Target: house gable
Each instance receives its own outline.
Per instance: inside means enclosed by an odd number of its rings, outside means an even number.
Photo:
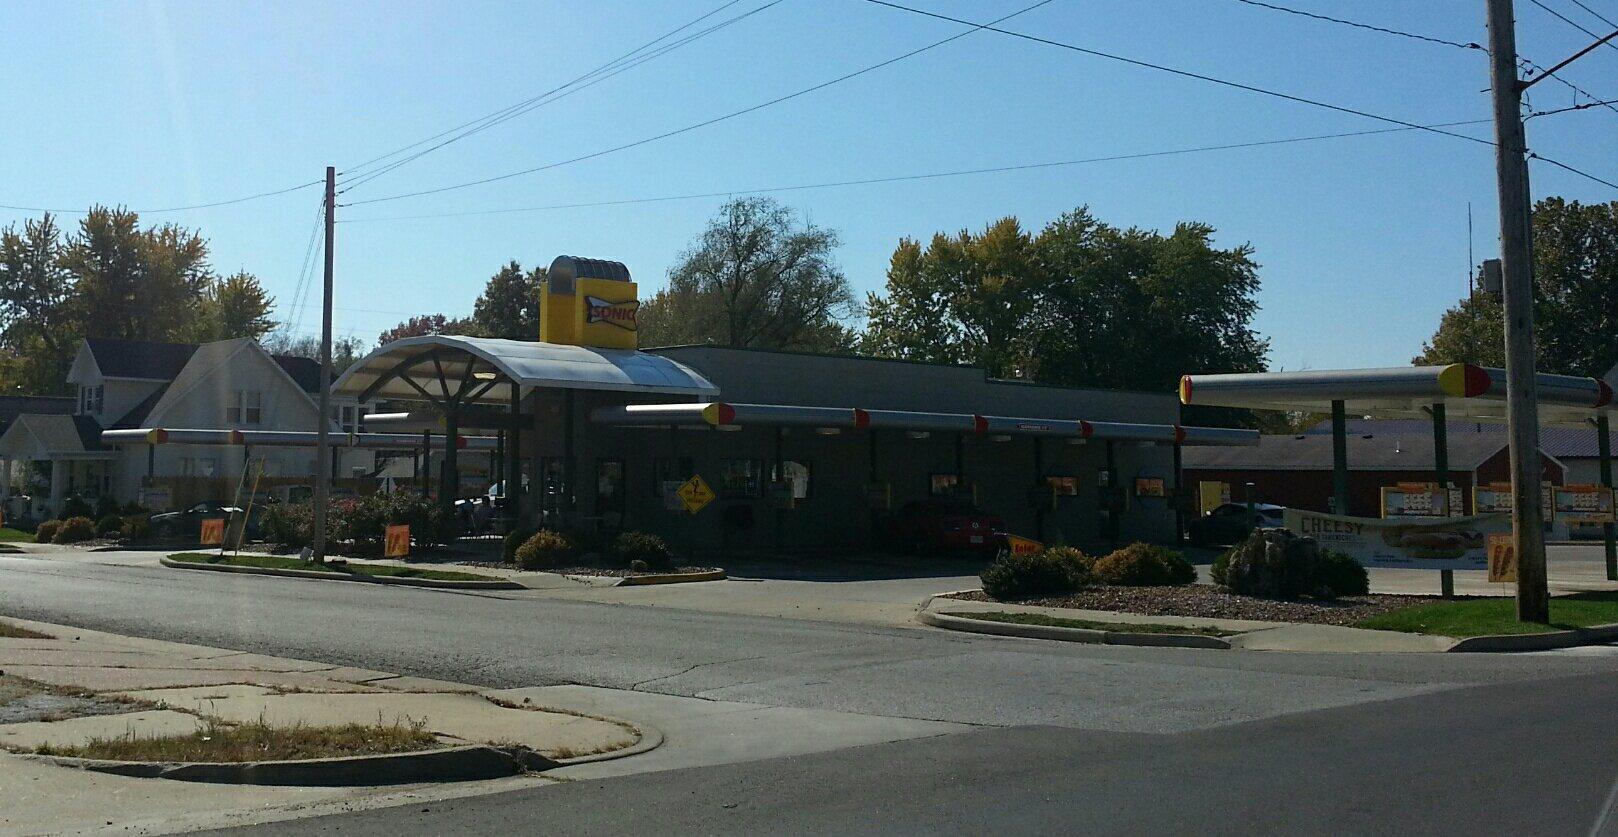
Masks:
[[[243,338],[201,345],[147,415],[144,425],[194,428],[224,428],[232,425],[226,421],[226,408],[239,390],[261,392],[263,417],[259,424],[250,426],[260,429],[308,430],[313,428],[317,411],[315,404],[277,362],[251,339]]]

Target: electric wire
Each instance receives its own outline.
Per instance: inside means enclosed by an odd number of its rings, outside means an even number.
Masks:
[[[310,281],[313,252],[316,239],[322,228],[325,217],[325,201],[323,196],[317,207],[315,221],[308,238],[305,253],[297,282],[289,302],[288,313],[291,319],[281,322],[281,330],[294,331],[301,325],[305,304],[309,290],[312,285]]]
[[[1610,107],[1618,103],[1618,99],[1595,101],[1554,109],[1531,112],[1524,117],[1525,121],[1533,118],[1583,110],[1600,106],[1606,106]]]
[[[341,219],[338,224],[477,216],[651,203],[879,184],[1022,171],[1230,150],[1410,131],[1416,128],[1391,127],[1305,136],[1201,146],[1077,159],[925,173],[856,179],[773,187],[741,189],[640,198],[443,213]],[[1487,118],[1440,123],[1431,127],[1453,127],[1484,124],[1492,121]]]
[[[191,205],[150,209],[142,209],[126,210],[141,214],[161,214],[232,205],[293,192],[323,183],[323,178],[296,185],[236,198]],[[57,214],[87,215],[89,210],[62,209],[28,206],[0,205],[0,209],[31,212],[47,212]]]
[[[547,91],[491,114],[407,147],[414,147],[449,134],[454,135],[422,150],[364,174],[352,173],[342,192],[364,184],[419,158],[460,140],[519,117],[634,68],[779,4],[784,0],[774,0],[647,53],[637,55],[673,35],[735,4],[738,0],[731,1],[613,60]]]
[[[757,111],[829,87],[901,61],[959,39],[989,26],[1012,18],[1048,4],[1054,0],[1038,0],[1037,2],[992,21],[902,54],[776,98],[679,128],[568,159],[530,168],[456,184],[349,202],[344,206],[351,206],[392,201],[468,188],[553,169],[597,158],[679,135]]]
[[[1603,37],[1550,7],[1539,0],[1529,0],[1534,5],[1593,38],[1599,38]],[[1618,50],[1618,43],[1609,40],[1604,43],[1607,47]],[[1609,25],[1613,25],[1618,29],[1618,24],[1613,24],[1609,21]]]
[[[867,2],[937,19],[974,27],[972,31],[987,30],[1034,42],[1137,66],[1309,105],[1457,138],[1492,147],[1494,142],[1382,115],[1193,72],[1095,50],[1059,41],[996,27],[993,23],[981,24],[899,4],[888,0],[867,0]],[[1613,185],[1607,181],[1541,155],[1534,155],[1538,158],[1605,185]]]
[[[1618,23],[1602,15],[1590,7],[1580,0],[1569,0],[1575,5],[1604,23],[1604,24],[1618,28]]]
[[[1234,0],[1240,3],[1327,22],[1339,24],[1361,29],[1453,47],[1487,52],[1486,48],[1475,42],[1461,42],[1368,24],[1324,15],[1254,0]]]

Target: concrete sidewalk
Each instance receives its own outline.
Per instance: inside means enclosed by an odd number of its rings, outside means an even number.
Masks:
[[[631,724],[578,714],[577,710],[546,711],[539,702],[512,701],[470,686],[379,671],[117,635],[9,618],[5,622],[44,634],[49,638],[0,638],[0,673],[58,687],[78,687],[88,693],[63,701],[67,711],[54,714],[55,702],[32,713],[35,718],[0,725],[0,833],[155,833],[274,820],[317,813],[512,789],[553,781],[537,775],[476,782],[353,789],[231,786],[126,777],[69,769],[19,753],[44,745],[72,746],[96,737],[191,733],[209,717],[228,722],[266,720],[272,724],[420,723],[448,746],[464,743],[520,744],[555,758],[566,759],[636,747],[643,734]],[[97,702],[95,714],[55,719],[85,701]],[[12,708],[6,716],[29,718],[29,708],[5,704],[0,696],[0,709]]]

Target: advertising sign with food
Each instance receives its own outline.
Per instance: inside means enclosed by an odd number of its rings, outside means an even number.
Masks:
[[[1553,488],[1553,504],[1555,515],[1558,519],[1566,518],[1570,522],[1609,522],[1614,520],[1614,507],[1612,490],[1599,485],[1567,485]]]
[[[1382,514],[1383,518],[1402,517],[1445,517],[1449,515],[1449,492],[1440,489],[1436,483],[1400,483],[1395,486],[1381,488]]]
[[[1293,532],[1317,539],[1322,548],[1346,553],[1368,566],[1386,566],[1434,569],[1486,569],[1487,535],[1510,531],[1510,515],[1495,514],[1420,520],[1349,517],[1288,508],[1283,511],[1283,525]]]

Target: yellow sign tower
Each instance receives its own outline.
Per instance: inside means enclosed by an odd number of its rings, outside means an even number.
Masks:
[[[540,292],[540,337],[541,342],[618,349],[636,349],[637,327],[638,304],[637,289],[626,266],[618,262],[562,256],[553,260]]]

